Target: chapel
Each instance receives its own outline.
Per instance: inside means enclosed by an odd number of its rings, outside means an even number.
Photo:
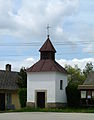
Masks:
[[[56,51],[50,39],[49,35],[48,34],[47,39],[40,49],[39,51],[40,53],[40,60],[32,66],[31,67],[27,69],[27,106],[31,107],[32,108],[59,108],[64,107],[67,103],[66,91],[65,89],[68,83],[67,78],[68,75],[66,70],[58,63],[57,63],[55,59],[55,55]]]

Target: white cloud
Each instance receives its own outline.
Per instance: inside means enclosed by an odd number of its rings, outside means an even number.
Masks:
[[[67,65],[65,64],[70,65],[73,67],[76,65],[78,65],[79,68],[84,69],[84,68],[86,64],[86,63],[90,62],[88,63],[92,62],[94,66],[94,58],[89,58],[79,59],[73,58],[75,59],[69,60],[63,59],[57,60],[64,68],[64,65]]]
[[[17,71],[21,70],[19,69],[23,67],[27,68],[33,65],[37,60],[36,60],[32,58],[29,58],[25,59],[21,61],[0,61],[0,70],[5,70],[5,65],[7,64],[11,64],[12,66],[12,71]]]
[[[73,27],[75,27],[74,30],[74,36],[72,36],[71,35],[66,33],[63,28],[64,17],[68,16],[72,16],[78,10],[79,4],[80,6],[79,0],[46,0],[46,3],[45,0],[21,0],[21,2],[18,10],[16,4],[18,3],[13,2],[17,0],[6,0],[6,3],[5,0],[0,0],[0,35],[10,35],[14,37],[21,37],[26,40],[32,40],[30,41],[36,40],[40,40],[39,37],[41,36],[45,36],[46,32],[46,25],[49,23],[51,25],[52,29],[51,31],[54,33],[50,33],[54,36],[54,39],[55,41],[63,39],[63,41],[70,41],[75,42],[79,39],[82,41],[92,41],[94,37],[94,29],[91,29],[91,26],[86,23],[84,22],[86,21],[81,21],[81,24],[78,19],[77,21],[76,19],[76,23],[74,23]],[[83,52],[90,52],[94,51],[93,47],[89,42],[89,45],[83,46]],[[14,10],[14,6],[16,7],[16,15],[14,11]],[[77,33],[75,34],[75,30]],[[75,36],[76,35],[77,35],[76,37]],[[34,38],[36,39],[33,39]],[[77,37],[77,39],[76,38]]]
[[[21,37],[23,42],[29,40],[33,42],[36,40],[37,41],[41,40],[40,37],[43,36],[44,37],[46,33],[46,25],[49,23],[51,27],[51,34],[53,38],[54,36],[54,41],[58,42],[62,39],[64,43],[65,41],[69,44],[69,40],[72,45],[74,41],[76,44],[79,39],[81,42],[86,40],[87,41],[89,42],[90,40],[93,41],[94,35],[94,29],[91,29],[91,26],[88,27],[87,23],[86,23],[83,21],[78,21],[80,20],[76,18],[77,23],[72,25],[76,28],[74,28],[74,31],[70,30],[69,29],[70,34],[69,34],[63,29],[64,19],[75,14],[77,12],[79,5],[79,0],[21,0],[21,2],[19,8],[20,9],[15,9],[16,11],[16,15],[14,11],[14,6],[16,7],[14,0],[0,0],[0,35],[9,35],[15,37]],[[89,45],[83,45],[83,51],[86,52],[90,52],[94,51],[94,49],[93,45],[90,45],[93,43],[89,43]],[[75,33],[71,33],[70,31],[74,32]],[[75,21],[74,19],[73,23]],[[21,63],[20,63],[21,65],[23,64]],[[78,27],[78,32],[77,30]],[[75,32],[76,30],[76,34]],[[24,62],[26,62],[25,60]],[[71,34],[73,35],[70,35]],[[73,46],[72,47],[73,49]]]
[[[37,60],[35,59],[31,57],[32,58],[28,58],[22,61],[12,62],[14,61],[9,62],[11,61],[4,61],[0,62],[0,69],[5,69],[5,65],[7,64],[11,64],[12,66],[12,70],[15,71],[19,71],[21,67],[29,68],[30,67],[35,63],[39,60]],[[77,58],[69,60],[63,59],[57,60],[57,61],[61,66],[65,67],[66,63],[67,65],[71,65],[73,67],[76,65],[78,65],[79,68],[84,69],[85,66],[88,61],[89,63],[92,62],[94,66],[94,58],[90,58],[80,59],[75,59]]]
[[[28,39],[35,37],[39,38],[39,36],[44,35],[46,35],[43,33],[46,33],[44,29],[48,23],[52,26],[54,26],[54,28],[58,29],[58,26],[61,30],[62,28],[62,19],[63,21],[64,16],[68,16],[74,13],[78,5],[78,1],[80,0],[46,0],[46,2],[43,0],[22,0],[22,4],[21,4],[19,9],[17,11],[15,15],[14,10],[14,4],[16,3],[12,1],[14,0],[8,0],[5,2],[4,0],[0,0],[0,30],[2,34],[10,35],[15,36],[22,37]],[[60,32],[58,31],[57,31],[58,33]]]

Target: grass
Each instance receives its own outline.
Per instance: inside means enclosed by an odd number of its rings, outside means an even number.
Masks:
[[[46,108],[42,109],[38,108],[36,109],[32,109],[28,107],[29,108],[25,107],[27,108],[23,108],[18,110],[10,110],[5,112],[56,112],[69,113],[94,113],[94,108],[67,108],[57,109],[59,108],[52,109],[48,109]]]

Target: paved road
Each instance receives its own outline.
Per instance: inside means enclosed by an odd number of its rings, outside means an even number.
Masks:
[[[89,114],[85,113],[49,113],[45,112],[47,113],[32,112],[28,112],[26,113],[6,113],[0,114],[0,120],[94,120],[94,114],[93,113]]]

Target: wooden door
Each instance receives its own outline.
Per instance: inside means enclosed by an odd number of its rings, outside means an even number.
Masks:
[[[45,92],[37,92],[37,107],[40,108],[45,108]]]

